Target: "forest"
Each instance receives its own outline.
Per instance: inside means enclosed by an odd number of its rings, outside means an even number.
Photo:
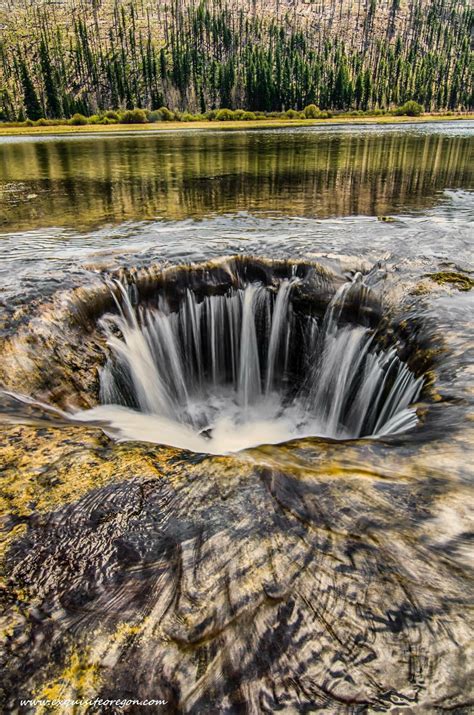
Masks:
[[[221,108],[267,112],[298,111],[314,103],[319,109],[335,111],[391,109],[413,99],[429,111],[472,109],[473,103],[471,38],[474,12],[468,0],[332,0],[326,3],[283,0],[236,3],[232,0],[170,0],[166,3],[149,0],[42,1],[8,0],[0,11],[0,121],[17,121],[70,117],[77,113],[88,115],[113,109],[157,109],[161,107],[202,114]]]

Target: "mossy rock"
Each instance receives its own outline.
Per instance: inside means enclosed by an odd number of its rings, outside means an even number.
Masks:
[[[469,276],[455,272],[439,272],[427,275],[427,277],[440,285],[450,285],[461,291],[470,291],[474,286],[474,280]]]

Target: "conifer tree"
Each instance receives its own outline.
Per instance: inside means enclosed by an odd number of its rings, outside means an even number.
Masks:
[[[45,39],[42,37],[40,44],[40,58],[43,81],[45,90],[48,115],[53,118],[62,117],[62,111],[61,102],[57,90],[50,59],[47,45]]]
[[[23,89],[23,94],[24,104],[28,118],[34,121],[41,118],[44,114],[32,81],[30,77],[26,63],[23,59],[20,59],[19,65],[20,69],[21,81]]]
[[[414,99],[429,109],[464,109],[473,107],[471,36],[474,16],[469,0],[426,0],[422,7],[418,0],[392,0],[384,5],[386,24],[381,30],[377,18],[383,7],[374,0],[365,0],[353,14],[354,29],[350,35],[338,33],[338,23],[344,20],[341,3],[324,3],[324,14],[316,2],[314,23],[299,22],[298,16],[257,12],[262,0],[254,0],[255,11],[250,12],[250,0],[237,4],[232,0],[117,0],[89,3],[63,0],[72,13],[67,19],[50,3],[28,3],[17,17],[13,5],[9,33],[0,39],[0,74],[2,91],[8,91],[8,112],[3,101],[2,116],[18,117],[23,107],[30,118],[41,116],[44,108],[50,117],[111,109],[154,108],[167,104],[170,108],[196,112],[216,107],[271,111],[300,110],[313,103],[324,109],[338,110],[390,108]],[[329,25],[322,23],[329,12]]]

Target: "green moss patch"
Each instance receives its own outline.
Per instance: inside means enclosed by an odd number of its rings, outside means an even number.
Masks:
[[[427,275],[427,277],[440,285],[445,285],[447,284],[456,288],[461,291],[470,291],[474,286],[474,280],[469,276],[456,272],[439,272]]]

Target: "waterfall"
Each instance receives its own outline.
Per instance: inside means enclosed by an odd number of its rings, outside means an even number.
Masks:
[[[257,331],[255,322],[258,301],[261,296],[262,289],[254,286],[249,286],[243,293],[242,304],[243,302],[241,330],[239,363],[238,402],[246,409],[251,402],[255,402],[261,397],[261,380],[260,361],[258,350]]]
[[[288,361],[288,357],[289,343],[291,335],[291,317],[289,313],[291,306],[289,302],[290,293],[292,282],[288,281],[283,281],[279,288],[276,299],[271,324],[271,328],[268,349],[268,355],[265,386],[265,390],[267,394],[273,389],[277,365],[277,358],[281,349],[284,349],[283,371],[286,372]]]
[[[199,297],[188,288],[177,306],[160,296],[154,305],[134,303],[133,294],[120,284],[115,285],[117,313],[105,316],[101,321],[110,354],[100,376],[102,406],[77,415],[78,419],[108,419],[122,439],[140,439],[184,446],[197,451],[229,452],[265,442],[281,442],[292,438],[314,435],[336,439],[385,436],[415,427],[417,419],[412,404],[417,400],[423,384],[398,357],[396,348],[380,349],[372,328],[344,318],[344,312],[356,306],[362,311],[369,291],[359,275],[338,290],[320,319],[293,306],[292,294],[298,278],[285,279],[271,287],[256,283],[230,289],[224,294]]]

